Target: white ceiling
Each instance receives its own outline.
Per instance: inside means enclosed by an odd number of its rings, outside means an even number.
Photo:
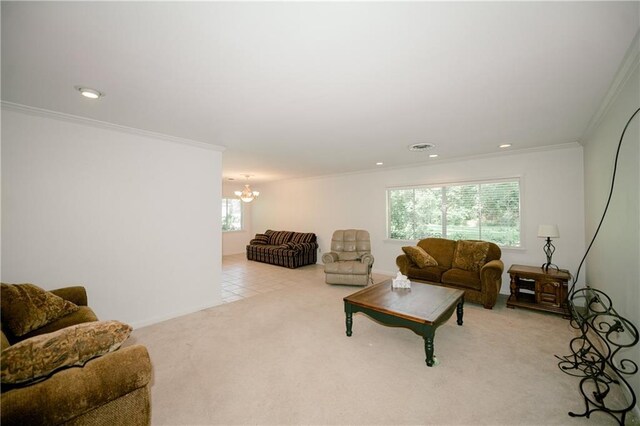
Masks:
[[[2,100],[227,147],[223,155],[223,176],[239,178],[249,172],[258,181],[349,172],[374,168],[379,160],[386,168],[497,152],[500,143],[513,143],[512,149],[525,149],[578,141],[600,105],[640,25],[640,2],[441,3],[359,2],[348,3],[274,2],[181,2],[2,2]],[[409,143],[434,142],[438,160],[406,150]],[[100,101],[88,101],[73,90],[75,85],[86,85],[107,93]]]

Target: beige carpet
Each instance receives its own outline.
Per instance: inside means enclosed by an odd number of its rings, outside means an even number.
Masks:
[[[128,344],[141,343],[148,347],[154,367],[152,394],[153,425],[232,424],[449,424],[453,425],[490,424],[537,424],[587,425],[616,424],[613,420],[600,413],[593,414],[590,420],[569,418],[569,410],[583,411],[584,405],[578,390],[579,379],[560,373],[554,354],[568,354],[568,341],[574,334],[567,321],[558,316],[521,309],[506,309],[504,297],[492,311],[466,303],[463,327],[456,326],[455,316],[436,331],[435,353],[441,364],[432,368],[426,367],[423,339],[409,330],[382,326],[360,313],[354,315],[353,336],[346,338],[342,298],[359,288],[325,285],[321,267],[316,265],[292,270],[270,266],[270,280],[277,279],[284,287],[137,330]]]

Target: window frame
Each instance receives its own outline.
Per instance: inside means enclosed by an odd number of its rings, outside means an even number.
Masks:
[[[223,233],[242,232],[244,231],[244,203],[240,199],[232,197],[222,197],[221,199],[224,203],[226,200],[226,210],[227,214],[225,215],[221,215],[221,230]],[[234,201],[238,201],[240,206],[240,229],[233,229],[227,230],[223,229],[224,219],[229,213],[229,200]]]
[[[519,198],[518,212],[519,218],[519,246],[503,245],[497,244],[501,249],[514,250],[520,250],[525,249],[523,230],[523,184],[521,176],[510,176],[490,179],[467,180],[442,182],[426,184],[404,185],[390,186],[385,188],[386,196],[386,235],[387,241],[398,242],[412,242],[418,240],[412,240],[392,238],[391,233],[391,191],[396,190],[411,190],[427,188],[440,188],[456,186],[490,184],[508,182],[518,182]],[[446,214],[442,214],[442,222],[443,238],[448,238],[446,233],[447,223]]]

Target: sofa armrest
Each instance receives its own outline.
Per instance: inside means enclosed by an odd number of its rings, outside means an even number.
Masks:
[[[322,257],[322,262],[325,264],[330,263],[337,262],[339,258],[338,254],[334,252],[325,252]]]
[[[151,378],[152,367],[146,347],[139,345],[124,348],[87,362],[83,368],[73,367],[55,373],[46,380],[27,386],[13,389],[2,393],[1,406],[1,421],[3,425],[34,424],[62,424],[141,388],[147,387]],[[146,410],[146,415],[150,418],[150,408],[146,397],[146,407],[132,407],[136,410]]]
[[[370,266],[372,266],[374,262],[374,256],[371,254],[364,254],[361,258],[361,262]]]
[[[408,276],[408,271],[409,267],[413,266],[414,264],[408,257],[407,255],[403,254],[399,255],[396,259],[396,264],[403,275]]]
[[[81,286],[71,286],[50,291],[52,293],[79,306],[88,306],[88,302],[87,293],[85,287]]]
[[[259,233],[255,234],[254,238],[250,240],[249,245],[268,245],[269,243],[269,236],[265,234],[262,234]]]
[[[494,278],[501,278],[504,268],[504,264],[502,260],[496,259],[498,260],[493,260],[484,264],[481,270],[481,274],[485,274],[492,273]]]
[[[504,268],[504,263],[498,259],[486,263],[481,269],[480,272],[481,285],[482,291],[486,293],[484,304],[485,308],[489,308],[495,305],[502,283],[502,275]]]
[[[296,248],[301,250],[303,252],[309,252],[317,249],[318,245],[314,242],[312,243],[296,243]]]

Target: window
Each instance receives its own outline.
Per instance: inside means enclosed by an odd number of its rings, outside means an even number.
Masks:
[[[387,189],[388,211],[388,233],[390,239],[415,240],[427,237],[439,237],[453,239],[475,239],[493,242],[501,246],[512,247],[520,247],[520,186],[518,178],[497,181],[398,188]]]
[[[222,231],[237,231],[242,230],[242,204],[241,200],[237,199],[227,198],[222,198]]]

